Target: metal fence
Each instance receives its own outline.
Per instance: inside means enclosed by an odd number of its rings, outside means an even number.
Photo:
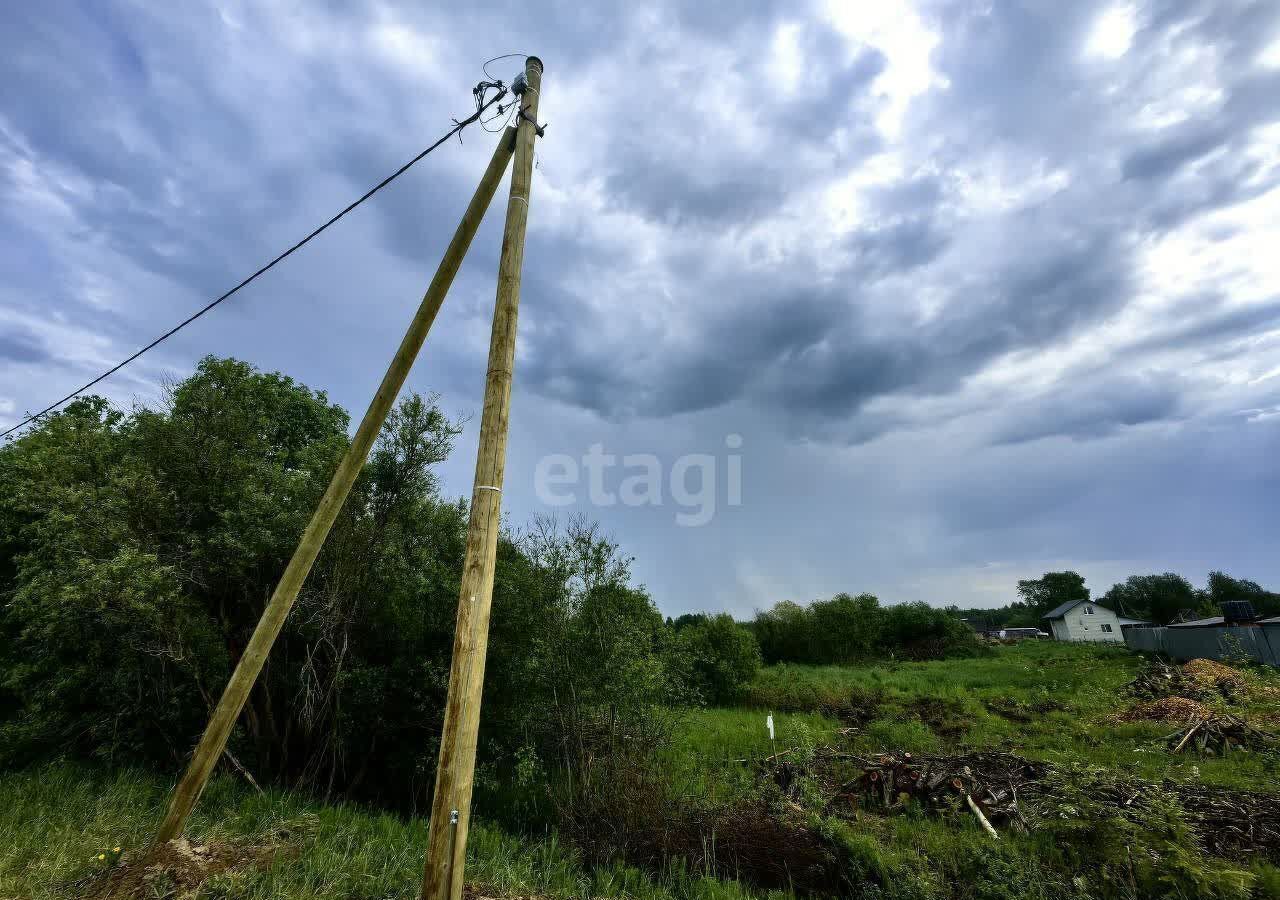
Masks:
[[[1280,667],[1280,623],[1248,626],[1226,626],[1183,628],[1128,626],[1123,629],[1125,643],[1130,649],[1146,652],[1159,652],[1177,660],[1200,658],[1220,659],[1226,656],[1245,654],[1261,662]]]

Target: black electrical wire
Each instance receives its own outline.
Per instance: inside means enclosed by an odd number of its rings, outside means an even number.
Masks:
[[[155,347],[235,294],[298,250],[385,187],[434,150],[472,123],[481,120],[482,114],[506,95],[506,88],[499,82],[489,87],[496,87],[497,93],[485,102],[483,92],[476,93],[476,112],[464,120],[455,120],[455,125],[447,133],[320,226],[232,288],[203,307],[122,361],[59,400],[0,433],[1,439],[44,416],[96,385]]]
[[[493,81],[498,81],[488,70],[488,66],[494,62],[505,59],[519,57],[527,58],[529,54],[521,53],[509,53],[493,57],[486,61],[482,66],[482,70],[487,78]]]

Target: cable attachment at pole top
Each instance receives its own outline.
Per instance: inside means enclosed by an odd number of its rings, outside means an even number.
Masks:
[[[526,106],[519,109],[519,118],[529,122],[533,125],[535,133],[539,137],[544,137],[547,124],[539,125],[536,121],[527,111],[530,107]]]
[[[472,91],[477,111],[474,118],[478,118],[485,108],[496,103],[498,110],[498,116],[492,117],[489,121],[506,114],[506,110],[516,101],[504,105],[499,102],[508,92],[507,86],[500,80],[482,80],[476,84]],[[454,117],[454,124],[461,129],[463,123]],[[496,92],[492,99],[486,100],[489,90]],[[461,144],[461,130],[457,132],[459,141]],[[482,128],[486,125],[485,119],[481,121]]]
[[[500,80],[489,81],[481,80],[473,89],[473,95],[478,110],[484,106],[487,92],[491,89],[497,91],[497,98],[500,99],[507,93],[507,86]]]

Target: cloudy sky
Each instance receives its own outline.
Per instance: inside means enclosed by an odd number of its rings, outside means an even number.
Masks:
[[[141,3],[58,0],[0,4],[0,422],[6,427],[107,367],[239,280],[425,146],[469,110],[483,60],[505,52],[537,53],[547,64],[524,278],[506,501],[513,526],[539,513],[588,513],[613,533],[666,613],[705,607],[743,613],[774,602],[871,589],[885,599],[997,606],[1013,598],[1016,579],[1067,566],[1083,572],[1096,592],[1129,573],[1175,569],[1200,584],[1211,567],[1280,587],[1280,4],[1269,2],[1072,2],[766,3],[722,13],[716,4]],[[161,378],[186,374],[204,353],[234,355],[323,389],[359,417],[491,152],[495,138],[474,127],[283,266],[102,387],[120,404],[154,401]],[[505,191],[499,195],[409,382],[471,422],[444,474],[450,494],[469,494]],[[580,462],[594,447],[617,463],[567,483],[564,455]],[[661,503],[622,502],[636,472],[661,480]],[[538,490],[539,461],[551,457],[559,482]],[[508,81],[522,64],[507,58],[490,69]]]

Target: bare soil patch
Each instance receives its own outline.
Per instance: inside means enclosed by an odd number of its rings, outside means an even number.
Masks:
[[[278,854],[286,852],[296,855],[297,848],[283,845],[273,836],[269,841],[258,843],[236,844],[220,841],[199,844],[181,838],[137,854],[127,854],[114,866],[93,876],[80,885],[86,900],[177,900],[194,895],[209,877],[236,870],[267,867]]]

